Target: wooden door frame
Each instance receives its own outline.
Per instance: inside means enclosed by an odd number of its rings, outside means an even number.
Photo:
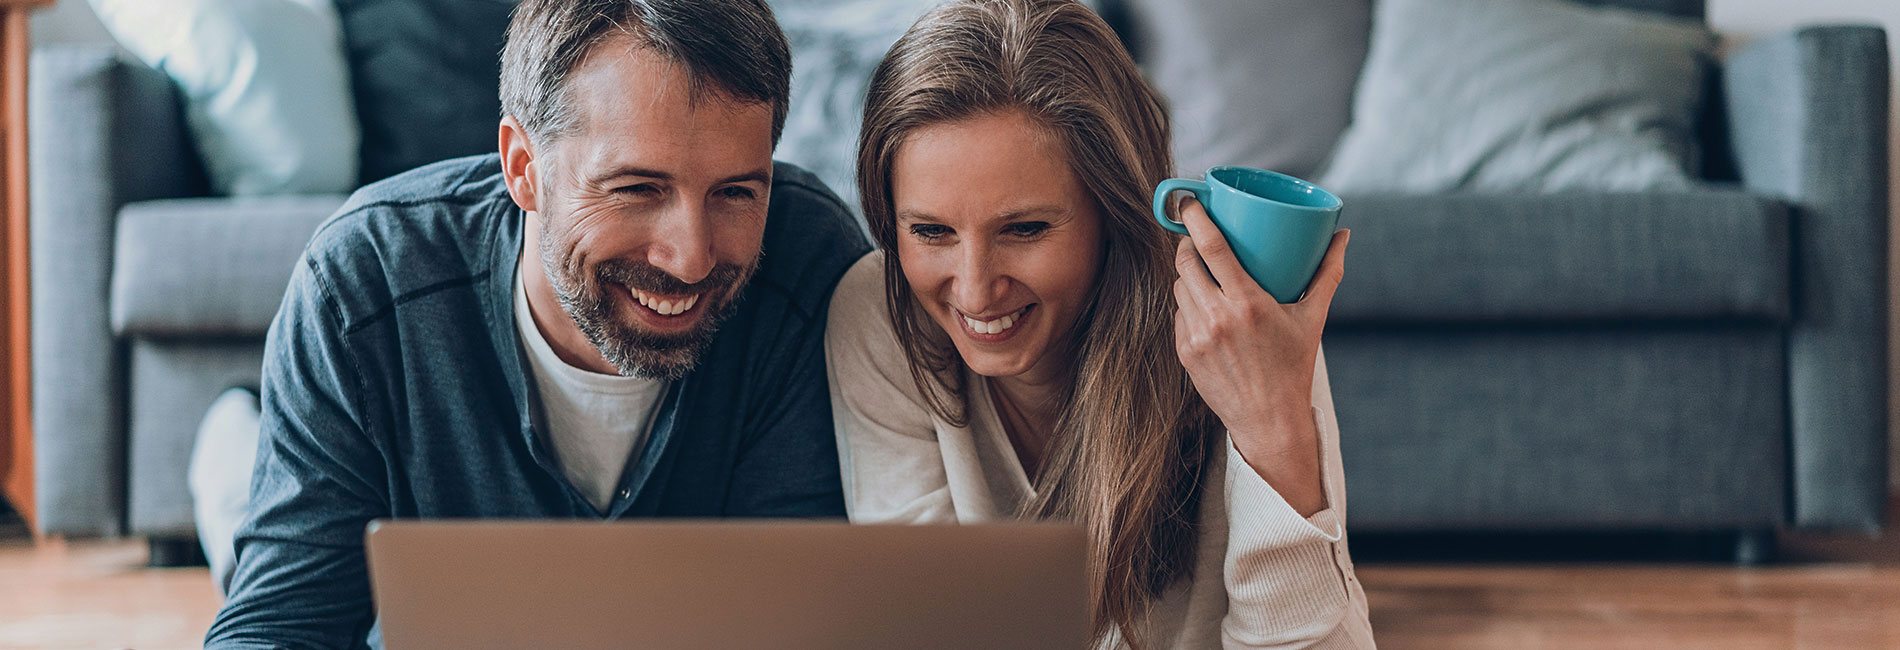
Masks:
[[[27,135],[27,78],[30,53],[30,16],[33,10],[50,5],[53,0],[0,0],[0,221],[5,225],[0,231],[0,345],[5,350],[4,363],[0,365],[0,492],[32,528],[36,518],[31,390]]]

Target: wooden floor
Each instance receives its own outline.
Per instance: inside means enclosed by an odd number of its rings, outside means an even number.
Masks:
[[[1634,563],[1565,561],[1517,564],[1458,562],[1360,562],[1359,577],[1367,588],[1378,645],[1389,650],[1613,650],[1627,648],[1752,650],[1756,649],[1845,650],[1900,648],[1900,534],[1881,538],[1804,536],[1782,540],[1782,563],[1749,570],[1710,562]],[[0,535],[0,649],[196,648],[219,603],[205,569],[146,569],[144,545],[131,541],[39,544]]]
[[[134,541],[71,543],[48,541],[36,546],[25,540],[14,539],[0,542],[0,650],[42,650],[133,648],[144,650],[198,648],[220,602],[205,569],[147,569],[145,544]]]
[[[1528,650],[1650,648],[1727,650],[1780,649],[1900,649],[1900,569],[1892,566],[1840,565],[1745,570],[1704,567],[1610,566],[1523,567],[1454,567],[1381,566],[1362,568],[1360,576],[1368,591],[1376,635],[1382,648]]]

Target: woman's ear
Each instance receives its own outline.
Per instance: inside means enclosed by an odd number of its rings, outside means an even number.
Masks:
[[[513,116],[504,116],[499,125],[498,142],[505,184],[513,200],[522,210],[530,212],[537,211],[537,181],[535,171],[535,154],[533,146],[525,130]]]

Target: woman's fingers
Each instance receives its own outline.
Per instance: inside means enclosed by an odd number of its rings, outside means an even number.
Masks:
[[[1207,215],[1198,201],[1184,198],[1178,211],[1182,221],[1190,233],[1190,239],[1213,279],[1222,287],[1252,287],[1258,291],[1258,286],[1241,265],[1224,236]]]
[[[1209,270],[1203,263],[1201,255],[1197,251],[1196,246],[1191,238],[1183,237],[1178,242],[1174,264],[1179,280],[1177,287],[1184,286],[1191,291],[1200,292],[1210,291],[1218,293],[1220,289],[1214,277],[1210,275]]]
[[[1340,229],[1334,233],[1326,253],[1310,284],[1306,295],[1300,302],[1300,306],[1313,305],[1308,309],[1318,309],[1323,314],[1330,310],[1330,305],[1343,278],[1344,270],[1344,255],[1350,239],[1350,230]]]

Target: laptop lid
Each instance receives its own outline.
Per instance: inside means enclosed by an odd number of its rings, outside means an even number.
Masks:
[[[1072,526],[1041,524],[919,526],[792,522],[655,522],[401,520],[372,522],[367,533],[368,563],[384,641],[389,650],[504,648],[598,648],[823,650],[1081,648],[1088,642],[1088,625],[1083,532]]]

